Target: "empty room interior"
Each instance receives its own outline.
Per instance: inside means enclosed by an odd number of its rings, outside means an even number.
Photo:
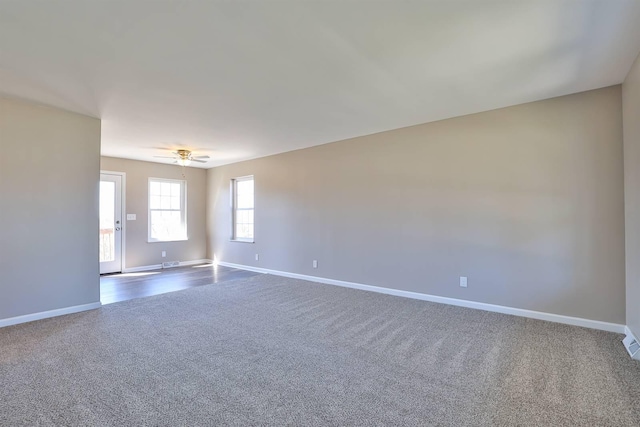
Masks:
[[[225,1],[113,0],[0,0],[0,426],[215,426],[219,425],[420,426],[640,426],[640,1],[634,0],[308,0]]]

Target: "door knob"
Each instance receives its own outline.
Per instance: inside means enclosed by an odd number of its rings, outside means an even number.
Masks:
[[[120,227],[116,227],[115,230],[115,231],[119,231],[122,229]]]

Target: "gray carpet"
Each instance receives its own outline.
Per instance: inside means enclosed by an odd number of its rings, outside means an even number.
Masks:
[[[176,426],[219,425],[437,425],[457,426],[477,425],[636,425],[640,419],[640,364],[629,359],[616,334],[265,275],[109,305],[97,310],[0,329],[0,426],[94,425],[111,426],[141,425]]]

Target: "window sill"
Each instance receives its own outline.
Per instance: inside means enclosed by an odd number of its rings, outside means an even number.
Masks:
[[[187,241],[190,239],[186,238],[181,238],[183,239],[177,239],[159,240],[147,240],[147,243],[158,243],[177,242]]]
[[[230,242],[243,243],[255,243],[255,241],[253,240],[243,240],[233,239],[229,239]]]

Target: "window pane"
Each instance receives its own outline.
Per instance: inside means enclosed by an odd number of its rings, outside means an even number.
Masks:
[[[173,195],[170,199],[170,209],[180,210],[180,198],[178,197],[173,197]]]
[[[239,223],[244,223],[248,222],[247,219],[247,215],[246,217],[247,212],[245,211],[239,210],[241,211],[237,211],[236,216],[236,222]]]
[[[170,198],[168,197],[162,196],[160,199],[160,208],[163,209],[171,209]]]
[[[238,186],[238,191],[241,192],[247,192],[253,194],[254,188],[254,180],[252,179],[244,179],[246,180],[241,180],[237,182]]]
[[[174,240],[182,240],[187,238],[186,233],[185,202],[184,195],[184,181],[172,180],[155,180],[151,179],[149,186],[149,238],[152,240],[169,241]]]
[[[150,198],[150,209],[159,209],[160,207],[160,196],[151,195]]]
[[[159,195],[160,193],[160,183],[156,181],[151,181],[150,184],[150,194],[153,195]]]
[[[253,230],[254,226],[253,224],[254,210],[240,210],[236,212],[236,223],[235,230],[236,238],[249,239],[253,239]]]
[[[237,191],[237,208],[254,208],[254,182],[251,178],[251,180],[247,180],[237,181],[236,189]]]
[[[233,225],[234,239],[253,240],[254,232],[254,179],[251,177],[233,180],[233,189],[235,193],[233,197],[235,213],[233,218],[235,222]]]
[[[249,239],[253,238],[253,225],[251,224],[236,224],[236,238]]]
[[[155,239],[164,240],[170,240],[181,239],[185,237],[185,235],[181,220],[181,215],[179,211],[151,211],[151,237]]]
[[[253,194],[248,195],[246,194],[238,194],[237,207],[241,209],[246,208],[253,208]]]
[[[100,228],[112,227],[114,222],[115,208],[115,183],[110,181],[100,181],[99,197],[100,221]]]
[[[100,181],[99,200],[99,225],[100,229],[99,244],[99,257],[100,262],[106,262],[115,260],[115,183],[110,181]]]

